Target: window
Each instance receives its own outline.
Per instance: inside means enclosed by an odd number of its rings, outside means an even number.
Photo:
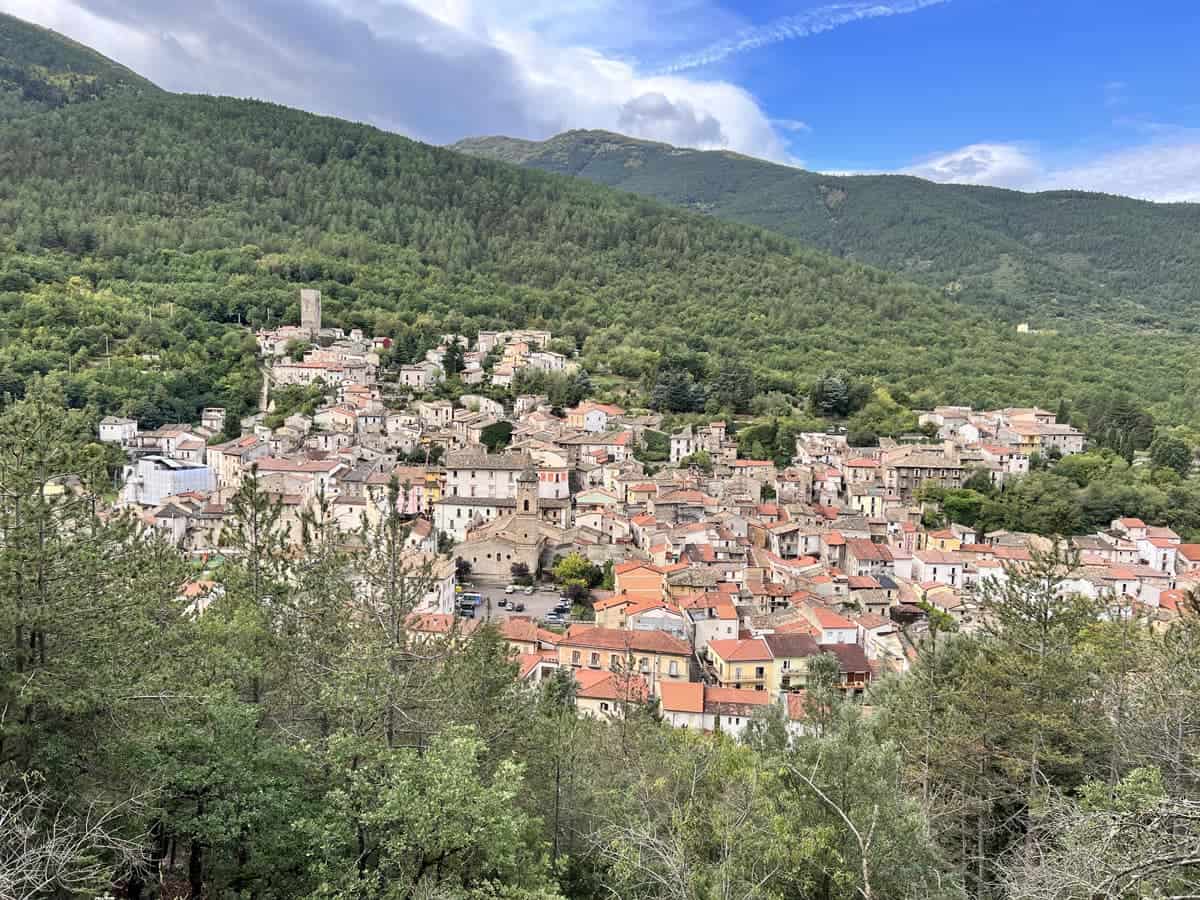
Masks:
[[[598,668],[600,665],[600,654],[597,652],[592,652],[590,655],[590,659],[589,666]]]
[[[600,702],[600,708],[602,712],[608,712],[610,708],[608,702]]]
[[[678,676],[678,662],[674,660],[669,662],[669,667],[668,671],[670,676],[674,677]]]
[[[649,673],[649,661],[647,657],[641,657],[639,667],[641,672],[645,673]]]
[[[579,666],[581,663],[581,652],[577,650],[572,651],[571,658],[571,664],[574,666]]]
[[[735,678],[740,680],[742,676],[742,667],[735,667]]]
[[[761,666],[755,668],[755,677],[760,679],[764,677],[765,668]]]
[[[615,654],[610,654],[610,662],[609,666],[611,670],[617,670],[620,665],[620,657]]]

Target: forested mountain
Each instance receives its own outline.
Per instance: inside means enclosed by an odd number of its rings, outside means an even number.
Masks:
[[[766,389],[797,390],[830,366],[841,366],[906,391],[930,388],[938,399],[976,403],[1056,402],[1060,396],[1127,388],[1159,401],[1155,411],[1170,419],[1193,420],[1198,391],[1176,391],[1194,377],[1188,338],[1123,329],[1083,329],[1053,337],[1020,335],[985,311],[914,283],[798,246],[775,234],[677,210],[588,183],[472,158],[360,125],[252,101],[158,93],[74,105],[8,122],[0,132],[0,239],[5,245],[0,301],[6,343],[0,349],[0,380],[15,393],[34,372],[61,371],[71,401],[143,415],[150,421],[181,416],[206,401],[243,409],[254,397],[253,357],[234,325],[294,320],[299,286],[323,288],[329,321],[419,341],[442,330],[541,324],[575,339],[591,372],[629,379],[633,390],[663,367],[686,369],[703,382],[718,376],[723,365],[746,362]],[[125,310],[122,316],[95,313],[104,305]]]
[[[944,185],[904,176],[834,176],[787,167],[727,152],[688,150],[600,131],[570,131],[540,143],[497,137],[467,139],[452,146],[455,150],[552,172],[572,175],[727,219],[762,226],[837,255],[893,271],[965,300],[976,302],[1005,320],[1029,319],[1035,328],[1053,328],[1057,321],[1087,316],[1134,325],[1200,330],[1200,292],[1193,275],[1200,263],[1200,204],[1155,204],[1116,196],[1064,191],[1033,194],[987,187]]]
[[[157,92],[158,88],[142,77],[98,53],[59,34],[0,12],[0,120],[78,102],[116,95]]]

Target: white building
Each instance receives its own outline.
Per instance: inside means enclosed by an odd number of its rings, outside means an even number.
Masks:
[[[135,420],[113,416],[107,416],[99,422],[99,440],[104,443],[124,443],[134,438],[138,433],[138,425]]]
[[[441,366],[428,361],[424,361],[413,365],[402,366],[400,372],[401,383],[407,388],[421,392],[427,391],[443,380],[444,375]]]
[[[208,466],[189,463],[156,455],[141,458],[125,468],[125,481],[122,497],[126,503],[152,507],[160,505],[164,498],[190,491],[205,493],[211,492],[215,487],[214,473]]]

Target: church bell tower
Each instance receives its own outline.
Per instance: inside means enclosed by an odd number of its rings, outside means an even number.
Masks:
[[[516,496],[517,504],[516,513],[521,516],[539,516],[539,478],[531,460],[517,478]]]

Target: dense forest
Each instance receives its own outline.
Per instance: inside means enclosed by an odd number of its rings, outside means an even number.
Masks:
[[[664,725],[656,705],[630,694],[611,721],[576,717],[569,676],[526,685],[497,631],[416,633],[410,616],[430,578],[405,548],[407,525],[395,514],[347,539],[319,506],[307,517],[302,553],[285,545],[279,508],[251,477],[230,503],[229,558],[198,566],[122,517],[98,516],[93,494],[107,485],[105,459],[82,412],[68,410],[51,385],[39,384],[0,414],[0,628],[16,639],[0,642],[0,890],[4,897],[466,898],[676,898],[680,900],[939,900],[1082,900],[1188,896],[1200,875],[1196,758],[1200,748],[1200,619],[1193,615],[1165,635],[1058,589],[1073,565],[1066,554],[1048,554],[977,595],[989,626],[967,635],[935,611],[909,674],[878,681],[862,704],[843,698],[834,666],[814,661],[802,701],[804,733],[790,731],[779,706],[756,716],[740,741]]]
[[[1081,318],[1195,332],[1200,326],[1194,273],[1200,264],[1200,204],[1153,204],[1117,196],[1065,191],[1031,194],[997,188],[938,184],[906,176],[836,176],[801,170],[726,152],[689,150],[598,131],[570,131],[539,143],[505,138],[473,138],[455,144],[453,149],[556,173],[572,175],[734,221],[762,226],[839,256],[884,268],[982,307],[1008,322],[1029,320],[1035,329],[1071,328]]]

